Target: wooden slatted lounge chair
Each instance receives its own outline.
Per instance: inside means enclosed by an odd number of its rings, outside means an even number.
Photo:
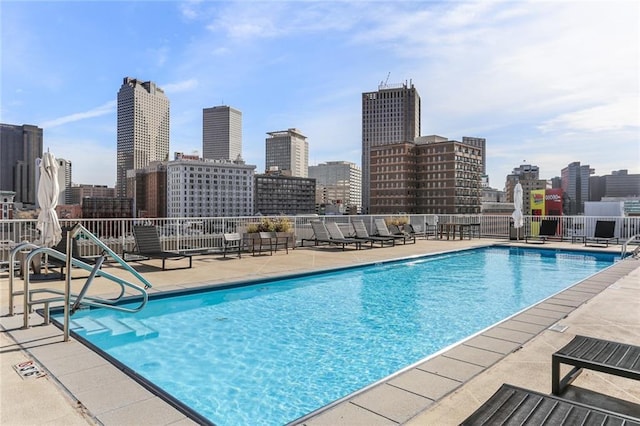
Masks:
[[[346,246],[350,244],[354,244],[356,249],[361,249],[361,242],[357,240],[353,241],[342,241],[331,238],[325,224],[319,221],[311,221],[310,223],[314,234],[313,238],[301,240],[301,246],[304,246],[304,241],[312,241],[317,246],[320,244],[325,243],[331,245],[337,245],[341,246],[344,251]]]
[[[404,235],[393,235],[389,230],[386,224],[384,219],[380,218],[374,219],[374,223],[376,230],[375,235],[379,236],[388,237],[392,237],[399,241],[401,240],[405,245],[408,237]]]
[[[552,395],[548,395],[507,384],[503,384],[498,391],[461,424],[465,426],[523,425],[611,425],[640,426],[640,419],[635,418],[582,403],[568,400]]]
[[[192,255],[188,254],[163,250],[161,244],[157,230],[155,226],[141,225],[137,225],[133,227],[133,232],[137,251],[123,253],[123,257],[126,261],[127,254],[148,259],[162,259],[162,269],[165,270],[165,261],[170,260],[189,259],[189,264],[188,268],[192,268]]]
[[[385,243],[395,246],[395,237],[370,236],[368,232],[365,225],[364,221],[360,220],[353,220],[352,224],[355,231],[355,238],[364,240],[365,241],[369,241],[373,244],[375,242],[379,242],[382,248]]]
[[[550,238],[560,238],[561,242],[563,237],[559,237],[555,234],[557,233],[558,221],[557,219],[543,219],[540,223],[539,233],[535,236],[531,235],[525,235],[525,243],[532,243],[536,242],[542,244],[543,244]]]
[[[616,221],[604,221],[598,220],[595,227],[594,236],[590,238],[591,237],[584,237],[584,245],[595,246],[601,246],[604,244],[608,248],[609,243],[615,241],[616,244],[618,244],[618,239],[615,235],[615,229]]]
[[[238,258],[241,258],[241,254],[243,243],[242,235],[239,233],[223,233],[223,257],[227,258],[226,257],[227,251],[234,250],[232,251],[237,251]]]
[[[552,393],[557,395],[579,375],[583,369],[587,369],[632,379],[640,380],[640,346],[629,345],[611,341],[577,335],[572,341],[552,355]],[[560,378],[560,364],[566,364],[574,367],[564,378]]]
[[[356,246],[360,248],[363,241],[355,238],[349,238],[345,237],[336,222],[326,222],[325,225],[331,239],[337,241],[341,241],[347,244],[356,244]],[[373,247],[373,242],[371,242],[371,247]]]

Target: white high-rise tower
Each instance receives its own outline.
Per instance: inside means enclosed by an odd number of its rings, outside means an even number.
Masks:
[[[151,161],[168,161],[169,149],[170,112],[169,101],[163,90],[150,81],[143,82],[132,77],[125,77],[118,93],[117,124],[117,172],[116,193],[117,197],[126,197],[127,179],[127,170],[145,168]]]

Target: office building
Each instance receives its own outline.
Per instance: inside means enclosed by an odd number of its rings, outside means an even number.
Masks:
[[[340,213],[347,213],[353,211],[357,213],[361,211],[361,189],[362,177],[360,168],[355,163],[344,161],[331,161],[314,166],[309,166],[309,178],[316,179],[316,204],[323,206],[333,206],[333,212]]]
[[[253,215],[254,201],[254,183],[255,165],[247,165],[243,161],[191,159],[177,153],[174,160],[167,163],[167,217],[226,217],[249,216]]]
[[[105,185],[72,184],[70,191],[71,193],[71,199],[69,204],[82,204],[83,199],[88,198],[115,198],[115,188],[110,188]]]
[[[487,168],[486,161],[486,138],[471,137],[463,136],[462,139],[462,143],[470,145],[481,149],[482,155],[482,175],[486,177],[486,166]],[[486,179],[488,184],[488,176]]]
[[[611,174],[603,176],[591,176],[589,179],[589,201],[599,201],[605,198],[635,198],[640,197],[640,174],[629,174],[627,170],[620,170],[616,171],[612,171]]]
[[[167,193],[167,162],[162,162],[154,161],[144,168],[127,171],[127,198],[132,198],[134,202],[134,207],[135,217],[146,217],[151,218],[166,217]]]
[[[379,146],[371,149],[370,182],[370,214],[420,213],[435,214],[479,214],[481,209],[482,181],[481,165],[482,157],[481,148],[439,136],[434,135],[416,138],[414,142],[410,142]]]
[[[288,130],[268,132],[269,137],[265,141],[265,171],[278,170],[282,173],[295,177],[302,177],[306,178],[308,175],[308,166],[309,146],[306,138],[298,129],[290,128]]]
[[[121,197],[113,197],[109,198],[105,197],[95,197],[91,198],[84,198],[82,201],[82,218],[119,218],[130,219],[133,215],[133,199]],[[97,232],[102,224],[96,222],[87,224],[90,231]],[[104,237],[110,236],[107,230],[102,230]]]
[[[237,160],[242,155],[242,113],[238,110],[228,106],[217,106],[203,109],[203,159],[210,159]]]
[[[316,183],[315,179],[289,176],[279,171],[274,171],[263,174],[255,175],[255,205],[254,207],[256,214],[267,215],[284,215],[315,214],[315,201]]]
[[[72,204],[72,195],[71,191],[72,177],[72,165],[71,161],[61,158],[55,158],[58,165],[58,175],[59,193],[58,204],[65,205]]]
[[[126,188],[127,170],[140,169],[145,167],[154,161],[167,161],[169,152],[170,107],[168,99],[161,88],[157,87],[155,83],[150,81],[145,82],[129,77],[125,77],[117,96],[118,103],[117,110],[117,156],[116,193],[118,197],[126,197]]]
[[[513,195],[515,186],[519,182],[523,189],[523,214],[528,215],[532,214],[530,197],[531,191],[538,190],[544,190],[547,186],[546,180],[539,179],[539,166],[527,164],[523,164],[513,169],[511,174],[507,175],[505,184],[506,202],[513,204],[514,200]]]
[[[22,204],[35,206],[37,196],[36,159],[41,158],[43,154],[43,129],[33,125],[16,125],[0,123],[0,191],[10,191],[15,192],[14,202]]]
[[[416,165],[415,184],[417,212],[432,214],[477,214],[481,213],[482,195],[482,163],[483,153],[480,147],[434,135],[417,138],[415,147]]]
[[[0,190],[0,219],[4,220],[13,219],[14,217],[14,204],[15,192],[11,191],[4,191]]]
[[[565,205],[563,206],[564,214],[569,215],[576,215],[584,213],[584,205],[585,201],[589,201],[589,181],[590,175],[594,173],[594,169],[591,169],[589,165],[581,165],[580,162],[573,162],[561,170],[561,185],[565,198]]]
[[[421,109],[420,96],[412,83],[389,85],[382,83],[378,86],[378,91],[362,93],[362,194],[363,214],[373,213],[370,208],[371,186],[371,154],[372,150],[382,146],[413,142],[420,134],[420,119]]]

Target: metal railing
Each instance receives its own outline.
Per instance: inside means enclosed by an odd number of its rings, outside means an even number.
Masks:
[[[157,227],[164,250],[181,251],[208,252],[222,250],[223,244],[223,233],[245,233],[249,225],[261,222],[266,216],[238,217],[114,219],[77,219],[73,220],[61,219],[61,225],[71,227],[78,222],[112,251],[119,254],[134,249],[133,225],[142,224],[153,225]],[[313,237],[309,221],[318,219],[343,223],[349,223],[354,219],[361,219],[371,230],[375,218],[393,218],[405,220],[424,229],[425,225],[432,222],[436,217],[440,223],[478,224],[480,237],[509,239],[512,231],[511,217],[507,215],[454,215],[401,214],[397,215],[360,215],[356,216],[326,215],[287,216],[290,222],[297,241]],[[572,242],[578,236],[593,236],[596,222],[600,220],[616,221],[615,236],[622,240],[626,240],[640,232],[640,217],[574,216],[525,216],[521,235],[536,235],[542,219],[557,219],[559,223],[559,236]],[[35,219],[0,220],[0,263],[7,262],[8,252],[20,242],[35,242],[39,236]],[[80,257],[98,256],[102,251],[95,243],[87,238],[80,236],[77,242]],[[282,217],[267,217],[271,219],[277,219]]]
[[[49,323],[49,309],[52,303],[63,303],[64,311],[64,340],[69,341],[69,330],[70,316],[81,304],[133,313],[140,311],[146,304],[148,300],[148,295],[146,291],[151,285],[146,279],[99,239],[80,224],[76,224],[67,234],[67,253],[62,253],[52,248],[39,246],[29,242],[19,244],[10,251],[8,264],[9,278],[9,314],[14,316],[14,297],[23,295],[23,313],[24,317],[23,328],[29,328],[29,315],[34,305],[44,305],[44,313],[45,323]],[[49,288],[31,289],[28,267],[35,257],[49,256],[66,262],[67,271],[64,290]],[[74,257],[72,240],[79,237],[83,237],[92,242],[101,252],[96,264],[92,266]],[[85,295],[95,276],[103,277],[119,286],[119,294],[111,298],[107,298]],[[143,286],[138,285],[127,280],[116,276],[100,269],[104,259],[109,256],[137,279]],[[87,270],[90,274],[80,293],[71,293],[71,266]],[[125,307],[116,305],[124,295],[127,287],[141,294],[141,300],[136,307]],[[16,257],[19,253],[23,254],[23,273],[24,289],[20,291],[14,291]],[[45,293],[48,297],[34,299],[33,295]]]
[[[636,234],[625,241],[623,242],[621,250],[621,259],[624,259],[627,255],[628,250],[628,246],[633,243],[639,244],[640,242],[640,234]],[[632,257],[637,257],[640,252],[640,245],[638,245],[632,252]]]

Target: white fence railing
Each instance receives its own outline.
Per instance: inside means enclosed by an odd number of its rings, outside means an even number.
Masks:
[[[62,226],[70,227],[79,222],[115,252],[121,254],[124,250],[132,251],[135,243],[132,231],[134,224],[148,224],[157,226],[165,250],[216,250],[222,248],[222,234],[226,232],[245,232],[248,225],[262,221],[265,217],[248,217],[174,218],[126,219],[88,219],[60,220]],[[363,220],[368,229],[372,231],[374,218],[402,218],[425,230],[425,224],[432,224],[436,219],[440,223],[462,223],[479,224],[480,237],[507,238],[513,235],[510,216],[470,215],[406,215],[315,216],[289,216],[296,239],[311,238],[313,234],[309,222],[317,219],[342,223],[348,223],[355,219]],[[600,220],[616,221],[615,236],[622,241],[640,233],[640,217],[557,216],[548,218],[559,219],[559,234],[570,242],[574,236],[593,236],[596,222]],[[6,253],[18,242],[36,242],[39,237],[35,219],[15,219],[13,220],[0,220],[0,261],[6,261]],[[541,216],[524,216],[524,227],[520,235],[536,235]],[[78,243],[80,255],[85,256],[99,255],[97,245],[81,239]]]

